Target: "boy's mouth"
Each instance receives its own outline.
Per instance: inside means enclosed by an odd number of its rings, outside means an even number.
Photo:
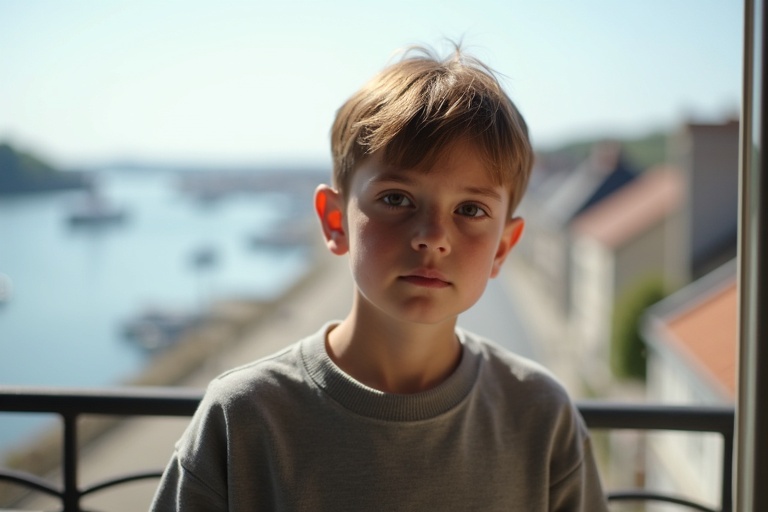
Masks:
[[[418,286],[430,288],[444,288],[450,286],[451,284],[444,275],[437,271],[431,270],[418,270],[402,276],[399,278],[408,283]]]

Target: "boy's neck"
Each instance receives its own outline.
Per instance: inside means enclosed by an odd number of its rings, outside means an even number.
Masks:
[[[356,314],[354,307],[349,316],[327,334],[326,349],[330,357],[343,371],[363,384],[383,392],[405,394],[420,392],[436,387],[451,375],[461,360],[461,345],[455,334],[456,318],[436,325],[391,322],[376,315],[366,315]]]

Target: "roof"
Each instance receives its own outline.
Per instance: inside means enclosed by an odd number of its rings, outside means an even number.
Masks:
[[[678,168],[668,165],[651,168],[638,178],[616,192],[590,208],[576,218],[572,226],[576,234],[592,238],[604,245],[613,248],[619,247],[646,231],[681,206],[685,189],[682,174]]]
[[[594,144],[590,157],[570,172],[564,173],[557,173],[537,188],[542,200],[541,213],[558,225],[567,225],[580,213],[635,179],[635,175],[623,159],[620,146],[616,143],[605,142]]]
[[[736,398],[737,380],[738,306],[738,291],[734,260],[711,274],[693,283],[652,308],[651,315],[653,322],[653,340],[657,343],[663,343],[670,347],[690,365],[715,392],[732,401]]]

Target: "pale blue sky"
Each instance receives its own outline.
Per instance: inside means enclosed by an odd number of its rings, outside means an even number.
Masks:
[[[657,127],[672,127],[686,119],[717,120],[738,112],[741,90],[743,3],[733,0],[502,0],[274,1],[168,1],[0,0],[0,138],[39,152],[61,165],[76,165],[122,158],[232,164],[283,160],[328,162],[328,131],[335,111],[343,100],[386,63],[396,49],[416,42],[441,47],[444,38],[463,39],[466,47],[505,76],[504,83],[528,121],[535,145],[543,147],[594,134],[639,134]]]

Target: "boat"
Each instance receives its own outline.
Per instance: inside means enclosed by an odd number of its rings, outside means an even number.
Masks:
[[[203,320],[202,315],[183,312],[178,310],[154,308],[150,309],[127,321],[123,326],[123,333],[124,337],[146,350],[151,351],[166,349],[174,345],[188,332],[201,324]]]
[[[80,203],[74,206],[68,215],[68,221],[71,226],[97,226],[121,223],[126,219],[127,213],[125,209],[116,206],[108,201],[102,196],[95,191],[91,191],[85,199]]]
[[[310,222],[295,222],[282,225],[277,228],[267,232],[251,234],[248,238],[249,245],[253,248],[269,248],[280,249],[310,246],[314,242],[317,235],[315,226]]]
[[[216,264],[218,260],[218,253],[215,247],[209,246],[201,246],[192,252],[191,261],[194,267],[198,269],[208,268]]]

